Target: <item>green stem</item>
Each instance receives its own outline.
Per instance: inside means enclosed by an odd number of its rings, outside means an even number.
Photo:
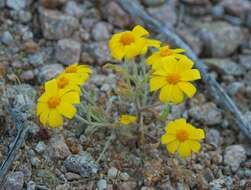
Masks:
[[[92,122],[88,121],[79,115],[76,114],[75,117],[77,119],[81,122],[86,124],[89,125],[98,126],[102,126],[107,127],[105,126],[110,126],[112,125],[108,123],[104,123]]]

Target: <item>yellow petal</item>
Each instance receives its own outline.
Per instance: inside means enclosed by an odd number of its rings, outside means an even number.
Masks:
[[[170,102],[172,99],[172,85],[166,84],[168,85],[166,85],[162,88],[161,88],[159,96],[160,101],[163,102]]]
[[[139,25],[138,25],[134,27],[132,31],[135,35],[141,37],[139,36],[144,36],[149,34],[149,32],[141,26]]]
[[[66,117],[70,119],[74,118],[73,117],[76,113],[76,108],[70,104],[65,102],[61,102],[59,106],[57,108],[58,112]]]
[[[191,155],[191,149],[187,141],[185,141],[181,143],[180,144],[178,152],[179,154],[182,158],[185,158]]]
[[[177,59],[175,57],[171,56],[166,56],[168,57],[163,57],[165,58],[161,59],[161,64],[163,65],[163,69],[168,73],[176,73],[177,71],[178,64],[179,64]]]
[[[50,112],[49,109],[45,111],[40,114],[40,121],[43,125],[47,125],[46,124],[48,120],[49,112]]]
[[[190,139],[196,140],[200,140],[205,138],[205,135],[204,130],[200,129],[193,128],[193,129],[190,135],[189,136]],[[190,125],[189,123],[188,125]]]
[[[199,152],[199,151],[201,147],[200,143],[198,141],[192,140],[188,140],[188,143],[193,152]]]
[[[38,102],[47,102],[50,97],[48,93],[44,93],[38,98]]]
[[[180,119],[176,119],[174,122],[176,126],[181,127],[186,127],[187,124],[185,119],[183,118],[178,118]]]
[[[195,69],[193,69],[185,71],[180,74],[181,76],[181,80],[184,81],[190,81],[197,80],[201,78],[199,70]]]
[[[175,135],[171,135],[166,133],[167,134],[164,134],[161,138],[162,145],[163,144],[167,144],[175,140],[176,139]]]
[[[179,81],[178,86],[187,96],[191,98],[192,97],[193,97],[196,92],[196,89],[193,84],[192,84],[188,82],[180,82]]]
[[[158,90],[158,89],[163,87],[163,86],[167,84],[167,82],[165,78],[166,77],[157,76],[155,76],[151,78],[150,81],[150,91],[153,91]]]
[[[165,128],[166,133],[170,134],[171,135],[176,135],[176,131],[177,129],[175,121],[172,121],[168,123]]]
[[[59,112],[55,109],[54,109],[50,111],[49,116],[49,125],[54,128],[59,127],[61,127],[63,124],[63,118]]]
[[[147,45],[151,47],[159,48],[161,43],[160,41],[156,40],[148,39],[147,41]]]
[[[179,48],[171,50],[176,53],[182,53],[186,52],[186,50]]]
[[[170,101],[176,104],[180,103],[184,100],[184,96],[183,92],[179,89],[177,85],[172,85],[171,95],[171,99]]]
[[[160,57],[158,53],[154,53],[146,59],[146,63],[150,65],[155,63],[158,62],[159,58],[160,60]]]
[[[56,79],[53,79],[45,83],[45,92],[49,94],[51,96],[55,95],[56,93],[57,95],[58,88]]]
[[[178,72],[182,72],[192,69],[193,65],[194,64],[192,60],[183,55],[182,55],[177,58],[181,58],[180,59],[178,62],[179,63],[178,66]]]
[[[36,114],[39,115],[43,112],[46,111],[48,111],[48,104],[43,102],[38,102],[37,105],[37,110]]]
[[[171,153],[177,152],[176,151],[178,148],[180,144],[181,143],[177,140],[175,140],[170,143],[166,145],[168,146],[166,146],[168,151]]]
[[[62,102],[65,102],[71,104],[79,104],[80,102],[80,96],[78,92],[70,91],[72,92],[69,92],[63,95],[61,99]]]

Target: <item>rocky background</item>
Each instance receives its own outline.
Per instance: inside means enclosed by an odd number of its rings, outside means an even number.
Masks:
[[[104,190],[130,190],[134,189],[145,190],[161,189],[166,190],[210,189],[214,190],[251,189],[251,145],[235,125],[232,117],[218,106],[209,96],[202,81],[199,85],[199,92],[194,99],[172,109],[168,119],[172,119],[182,116],[188,118],[193,124],[206,130],[206,136],[201,152],[184,161],[167,153],[164,147],[149,142],[140,147],[125,139],[117,139],[108,149],[103,160],[98,163],[95,162],[103,148],[108,136],[109,132],[101,131],[90,137],[84,135],[83,131],[78,129],[78,123],[70,125],[66,124],[65,129],[57,133],[53,133],[41,127],[35,116],[28,122],[31,127],[28,138],[18,153],[2,189],[7,190],[49,190],[89,190],[93,189]],[[145,25],[139,21],[131,19],[121,8],[116,1],[105,0],[0,0],[0,156],[0,165],[5,160],[17,134],[17,129],[9,111],[13,101],[19,103],[23,101],[20,94],[27,94],[30,109],[35,111],[35,102],[43,83],[63,71],[64,67],[75,62],[89,64],[95,72],[89,82],[99,90],[102,98],[111,92],[115,87],[116,79],[114,74],[102,72],[102,65],[111,59],[107,45],[108,40],[112,34],[118,31],[132,28],[137,23]],[[251,37],[250,33],[251,23],[251,0],[141,0],[140,2],[150,14],[178,33],[208,65],[211,73],[236,102],[246,118],[251,122]],[[163,132],[163,128],[154,128],[148,132],[153,136],[159,138]],[[162,39],[156,34],[151,37]]]

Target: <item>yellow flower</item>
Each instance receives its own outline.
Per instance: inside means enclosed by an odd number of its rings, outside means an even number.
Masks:
[[[79,83],[78,76],[77,78],[75,74],[68,73],[70,74],[64,73],[61,74],[56,78],[57,84],[58,89],[65,89],[74,90],[80,93]]]
[[[199,140],[204,139],[205,137],[204,131],[202,129],[198,129],[192,126],[191,124],[187,123],[185,119],[180,118],[170,122],[166,127],[165,129],[166,133],[161,137],[161,140],[162,144],[165,144],[167,149],[170,153],[175,153],[178,149],[178,154],[183,158],[190,156],[192,152],[199,152],[199,151],[201,147]]]
[[[87,65],[83,65],[73,64],[69,66],[65,68],[65,69],[64,73],[71,74],[75,74],[71,76],[72,80],[74,77],[74,81],[79,85],[82,85],[89,77],[89,76],[92,72],[92,71]]]
[[[132,115],[121,115],[119,119],[119,122],[124,125],[128,125],[136,122],[137,117]]]
[[[131,59],[138,55],[144,54],[150,46],[156,47],[160,47],[160,42],[156,40],[153,40],[145,38],[150,33],[142,27],[138,25],[134,27],[132,31],[126,31],[118,33],[113,35],[109,42],[109,47],[111,51],[112,57],[113,57],[118,60],[120,60],[124,58]]]
[[[169,46],[162,46],[164,47],[160,47],[158,51],[154,53],[150,56],[147,58],[146,63],[153,66],[153,69],[159,66],[162,59],[167,58],[175,58],[180,59],[187,56],[180,54],[185,52],[185,50],[181,49],[170,49]]]
[[[193,84],[188,81],[193,81],[201,78],[199,70],[195,69],[192,69],[193,65],[193,62],[189,59],[185,57],[182,58],[178,60],[174,58],[170,58],[163,60],[161,67],[156,68],[156,70],[151,74],[150,83],[150,91],[155,91],[159,89],[161,89],[160,91],[159,98],[161,102],[180,103],[184,100],[184,93],[190,98],[196,93],[196,89]]]
[[[45,91],[40,97],[38,100],[37,107],[37,114],[39,117],[42,124],[46,126],[48,125],[53,128],[62,126],[63,124],[63,116],[64,116],[70,119],[74,116],[76,112],[76,108],[72,105],[75,104],[79,104],[80,102],[80,97],[78,92],[77,91],[73,91],[70,89],[65,88],[61,90],[58,87],[57,81],[54,79],[50,81],[48,81],[45,85]]]

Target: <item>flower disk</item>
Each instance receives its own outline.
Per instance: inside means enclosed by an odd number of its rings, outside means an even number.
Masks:
[[[54,80],[48,81],[45,85],[45,91],[38,100],[37,107],[37,115],[39,116],[40,120],[43,125],[53,127],[51,128],[60,127],[63,125],[63,116],[64,116],[70,119],[74,116],[76,112],[76,108],[72,105],[74,104],[78,104],[80,103],[80,99],[79,92],[72,89],[72,87],[60,89],[59,87],[61,83],[60,80],[52,79]],[[66,82],[62,82],[63,85]],[[65,80],[67,79],[63,79],[61,80]]]
[[[142,27],[138,25],[134,27],[132,31],[126,31],[118,33],[113,35],[109,42],[109,47],[111,51],[112,57],[113,57],[118,60],[122,60],[123,58],[130,59],[131,59],[139,55],[146,53],[149,47],[157,47],[157,49],[160,45],[160,41],[148,39],[145,37],[149,34],[147,30],[146,30]]]
[[[192,69],[194,63],[189,59],[185,57],[180,58],[182,59],[171,58],[163,59],[160,66],[155,69],[151,75],[150,82],[150,91],[155,91],[160,89],[159,98],[161,102],[167,102],[176,104],[181,103],[184,99],[184,94],[186,94],[189,98],[193,97],[196,92],[196,88],[194,86],[190,81],[193,81],[201,78],[199,70],[195,69]]]
[[[201,140],[205,138],[205,135],[203,130],[202,129],[198,129],[194,127],[190,124],[186,122],[186,120],[181,118],[170,122],[166,127],[165,129],[166,133],[161,137],[161,140],[162,144],[166,145],[167,150],[171,153],[175,153],[178,149],[178,154],[183,158],[190,156],[192,152],[199,152],[201,146],[199,142]]]
[[[158,51],[154,53],[150,56],[147,58],[146,63],[153,66],[151,67],[154,69],[160,66],[163,59],[167,59],[169,58],[174,59],[172,58],[181,59],[187,56],[180,54],[185,52],[185,50],[181,49],[170,49],[169,46],[162,46],[164,47],[160,47]]]

